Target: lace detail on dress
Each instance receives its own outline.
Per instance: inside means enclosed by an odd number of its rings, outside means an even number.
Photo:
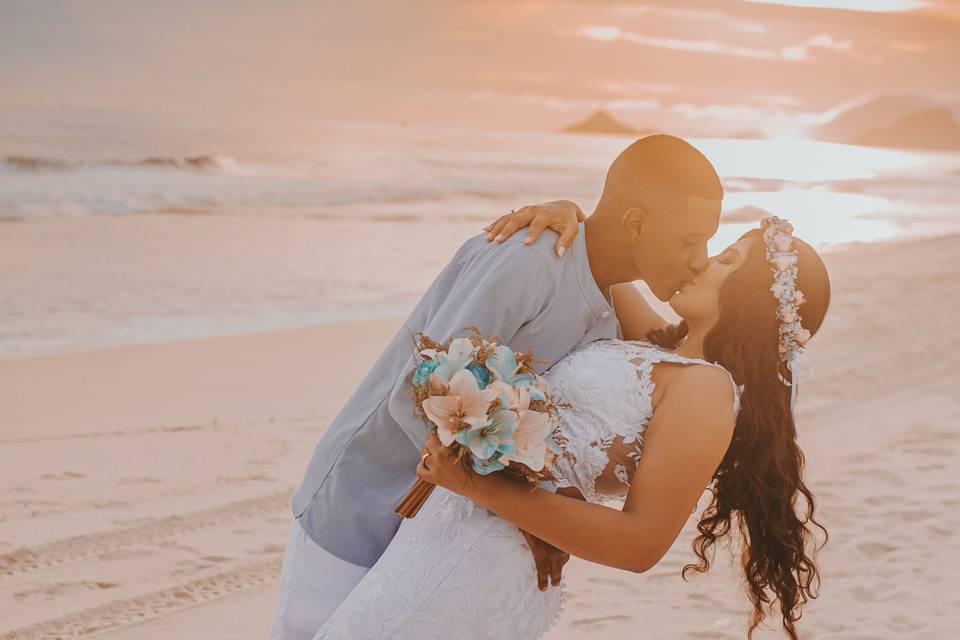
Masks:
[[[476,505],[474,502],[458,494],[450,492],[444,495],[440,500],[438,507],[438,518],[443,521],[448,523],[459,520],[472,514]]]
[[[625,495],[642,455],[644,432],[653,414],[653,366],[659,362],[720,366],[700,359],[686,358],[642,341],[598,340],[566,356],[545,374],[553,392],[572,406],[560,414],[561,430],[568,442],[566,448],[576,459],[572,461],[563,457],[558,458],[553,469],[557,475],[573,483],[589,502],[605,503]],[[739,412],[739,398],[742,388],[734,384],[734,409]]]
[[[385,552],[318,632],[313,640],[421,640],[425,638],[456,638],[460,640],[537,640],[558,622],[567,601],[565,578],[559,588],[538,589],[535,562],[523,533],[514,525],[461,496],[437,486],[415,519],[404,520]],[[658,349],[646,343],[608,340],[594,342],[566,356],[545,374],[556,394],[573,405],[560,414],[561,430],[567,439],[567,450],[577,457],[574,463],[559,457],[554,469],[562,484],[574,485],[592,502],[605,502],[625,493],[643,451],[643,434],[652,415],[652,366],[658,361],[695,362]]]
[[[414,519],[404,520],[386,551],[315,635],[314,640],[422,640],[426,638],[456,638],[464,640],[536,640],[558,621],[566,601],[566,581],[543,592],[538,589],[535,561],[523,534],[515,525],[481,508],[469,508],[475,503],[438,486]]]

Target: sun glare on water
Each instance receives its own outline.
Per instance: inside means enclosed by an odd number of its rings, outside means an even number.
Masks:
[[[930,154],[799,140],[762,141],[705,139],[694,142],[713,162],[725,180],[742,187],[728,189],[724,199],[724,213],[747,209],[760,210],[791,219],[802,237],[815,246],[838,245],[856,241],[872,241],[891,238],[903,233],[903,225],[897,223],[904,203],[884,193],[878,193],[876,186],[881,183],[892,185],[901,180],[922,177],[933,170]],[[756,221],[728,220],[709,244],[712,251],[718,251],[754,225]]]

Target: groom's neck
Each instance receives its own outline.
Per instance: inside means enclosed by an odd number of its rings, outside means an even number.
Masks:
[[[600,290],[606,293],[612,285],[622,282],[624,271],[618,261],[618,257],[623,253],[619,250],[620,238],[609,221],[595,211],[584,223],[584,240],[589,267],[595,281]]]

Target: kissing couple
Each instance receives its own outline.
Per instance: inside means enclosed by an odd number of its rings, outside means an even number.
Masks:
[[[830,279],[820,256],[782,219],[771,215],[717,255],[708,256],[707,241],[717,232],[724,190],[710,161],[689,143],[669,135],[654,135],[634,141],[610,164],[596,210],[587,218],[567,200],[523,208],[499,219],[458,248],[319,441],[292,502],[293,514],[272,633],[273,640],[448,639],[532,640],[542,637],[561,615],[566,587],[561,571],[570,556],[640,574],[655,566],[676,540],[706,488],[713,498],[699,518],[693,550],[698,559],[682,570],[709,571],[711,546],[736,528],[740,533],[742,569],[753,609],[748,624],[750,634],[770,613],[781,617],[784,634],[796,640],[802,603],[818,596],[811,584],[821,578],[809,544],[813,540],[814,500],[802,477],[805,456],[798,446],[794,410],[805,345],[822,325],[830,300]],[[532,486],[503,473],[478,474],[461,464],[416,414],[410,383],[417,365],[411,337],[419,332],[439,342],[470,335],[472,326],[515,351],[535,353],[537,372],[569,407],[559,414],[559,427],[571,457],[557,458],[552,479]],[[414,519],[403,519],[393,511],[417,477],[436,486]],[[683,319],[672,326],[654,312],[631,282],[642,280]],[[529,226],[526,239],[514,232]]]

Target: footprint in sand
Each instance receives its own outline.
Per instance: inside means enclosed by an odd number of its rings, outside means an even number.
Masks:
[[[124,477],[117,481],[119,485],[153,484],[160,484],[164,481],[160,479],[151,477]]]
[[[47,600],[60,596],[80,591],[95,590],[104,590],[119,587],[119,583],[99,581],[83,581],[81,582],[69,582],[48,584],[15,592],[14,599],[19,602],[42,599]]]
[[[209,570],[214,566],[232,561],[233,558],[223,556],[211,555],[209,556],[204,556],[193,559],[185,559],[179,561],[175,564],[179,567],[170,573],[177,577],[191,576],[203,573]]]
[[[713,631],[689,631],[684,634],[684,637],[699,640],[733,640],[739,637],[736,634],[720,632],[715,630]]]
[[[606,578],[588,578],[587,582],[598,585],[615,587],[616,588],[630,588],[629,584],[621,580]]]
[[[901,589],[892,590],[884,592],[872,588],[861,586],[855,586],[848,592],[859,602],[880,602],[898,598],[908,598],[912,595]]]
[[[632,616],[622,615],[610,615],[601,617],[589,618],[585,618],[573,621],[573,626],[579,629],[594,631],[601,631],[610,629],[613,623],[624,623],[633,620]]]
[[[156,552],[152,550],[142,549],[121,549],[113,551],[100,554],[97,556],[98,560],[105,561],[118,560],[122,560],[156,555]]]
[[[34,487],[27,485],[17,485],[3,491],[3,493],[21,494],[26,493],[32,493],[36,491]]]
[[[67,470],[58,474],[44,474],[40,476],[40,480],[61,480],[78,479],[87,477],[86,474]]]
[[[954,536],[954,530],[943,527],[936,525],[928,525],[926,530],[935,536],[945,538]]]
[[[854,464],[859,465],[863,463],[871,463],[877,461],[878,455],[873,453],[867,452],[862,452],[847,457],[847,461]]]
[[[889,512],[883,515],[898,515],[902,520],[909,521],[923,521],[935,516],[935,513],[926,511],[911,511]]]
[[[886,494],[884,495],[873,495],[863,499],[863,503],[873,506],[879,506],[888,504],[892,502],[902,502],[903,498],[900,495]]]
[[[208,562],[217,563],[221,563],[228,562],[232,560],[232,558],[224,556],[211,555],[209,556],[204,556],[199,559]]]
[[[898,546],[884,542],[864,542],[856,545],[856,548],[865,555],[870,558],[876,558],[893,552],[898,550]]]
[[[268,543],[259,549],[252,551],[248,551],[248,553],[269,555],[272,554],[281,554],[285,552],[285,546],[280,544],[274,543]]]

